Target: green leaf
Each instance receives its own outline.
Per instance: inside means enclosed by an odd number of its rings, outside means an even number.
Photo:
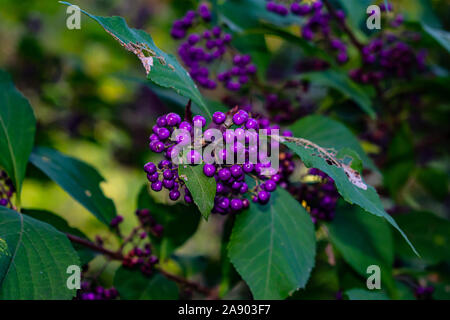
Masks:
[[[302,160],[306,167],[311,168],[316,168],[324,172],[334,180],[337,189],[344,200],[352,204],[356,204],[361,207],[366,211],[377,216],[383,217],[393,226],[399,231],[415,253],[418,254],[414,247],[392,217],[384,210],[383,205],[376,191],[373,187],[365,185],[361,177],[361,183],[367,188],[364,189],[349,180],[348,173],[340,166],[326,163],[331,160],[324,152],[320,147],[309,144],[302,139],[292,138],[287,141],[283,142],[286,146],[297,154]]]
[[[145,185],[141,190],[138,197],[138,209],[149,209],[156,222],[160,224],[164,227],[164,231],[162,237],[156,237],[152,234],[149,235],[152,239],[152,244],[157,248],[159,259],[164,260],[174,251],[188,240],[197,230],[200,220],[201,215],[196,206],[193,205],[187,206],[183,204],[167,205],[155,202],[153,198],[149,195],[147,187]]]
[[[424,23],[422,23],[422,26],[425,32],[428,34],[435,40],[445,49],[450,53],[450,33],[446,31],[439,29],[431,27]]]
[[[373,162],[364,151],[355,135],[342,123],[333,119],[320,115],[312,115],[301,118],[289,127],[295,136],[304,138],[326,148],[333,148],[339,151],[346,148],[350,148],[357,153],[363,162],[364,166],[376,171],[377,169]]]
[[[7,173],[12,180],[17,191],[18,199],[19,199],[29,157],[33,147],[36,128],[36,121],[33,110],[28,101],[15,87],[9,74],[0,69],[0,161],[0,165]]]
[[[342,6],[346,13],[349,21],[352,26],[354,30],[360,30],[363,22],[368,18],[368,14],[366,12],[367,8],[374,2],[371,0],[339,0],[339,4]]]
[[[304,208],[286,191],[280,188],[272,194],[270,202],[265,205],[252,203],[249,208],[237,216],[228,247],[230,259],[238,272],[249,286],[255,299],[283,299],[298,289],[305,287],[314,264],[316,246],[314,228],[311,218]]]
[[[190,165],[180,164],[178,168],[179,177],[185,182],[187,187],[192,195],[194,201],[198,207],[203,217],[207,220],[209,216],[214,205],[214,199],[216,192],[216,183],[215,179],[204,176],[203,169],[204,164],[198,165]]]
[[[349,297],[350,300],[390,300],[386,293],[382,290],[375,290],[371,291],[364,289],[355,288],[353,289],[348,290],[344,293]]]
[[[258,0],[228,0],[226,1],[222,1],[218,7],[218,10],[221,16],[220,18],[228,24],[232,23],[242,28],[247,28],[258,24],[259,22],[264,21],[279,26],[288,26],[292,24],[300,24],[303,19],[291,14],[287,16],[281,16],[266,9],[266,2]]]
[[[83,205],[88,210],[96,216],[100,221],[109,226],[110,222],[116,215],[116,210],[113,201],[106,197],[100,187],[100,183],[104,181],[103,177],[91,166],[77,159],[70,157],[50,148],[39,147],[34,149],[31,155],[30,160],[33,164],[59,185],[75,199]]]
[[[394,258],[394,248],[391,230],[385,220],[379,217],[365,214],[363,209],[356,206],[352,206],[339,200],[336,210],[335,218],[328,226],[331,241],[349,265],[355,269],[361,276],[367,277],[367,267],[371,265],[378,265],[382,270],[381,275],[382,279],[388,286],[392,287],[393,283],[392,274],[392,266]]]
[[[297,77],[308,80],[316,84],[332,88],[340,92],[357,103],[359,107],[373,119],[376,119],[376,114],[372,106],[371,100],[366,91],[360,86],[352,81],[345,73],[332,70],[327,70],[325,71],[306,73]]]
[[[2,245],[0,251],[0,300],[41,300],[72,299],[77,291],[68,289],[66,283],[69,276],[66,272],[67,268],[72,265],[79,265],[79,260],[77,255],[66,236],[58,231],[52,226],[6,208],[0,206],[0,241]]]
[[[81,11],[97,22],[123,46],[126,50],[131,51],[137,54],[146,69],[148,79],[160,86],[172,89],[181,95],[189,98],[202,108],[205,116],[212,117],[211,113],[207,107],[197,86],[188,73],[180,64],[174,56],[163,51],[156,46],[151,36],[142,30],[129,28],[125,21],[122,17],[103,17],[93,15],[81,9]],[[151,56],[153,66],[150,66],[148,60]],[[71,4],[67,2],[60,2],[70,6]]]
[[[120,294],[120,298],[124,300],[178,300],[178,287],[173,281],[169,280],[159,273],[157,273],[149,277],[144,276],[139,270],[130,270],[120,266],[115,275],[114,282],[114,286]]]
[[[43,210],[31,209],[23,209],[21,212],[37,220],[47,223],[51,225],[59,231],[63,233],[68,233],[76,236],[80,238],[88,240],[87,236],[79,230],[70,226],[64,219],[57,215],[51,212]],[[79,257],[81,261],[81,265],[84,265],[90,262],[95,256],[94,252],[83,246],[74,242],[72,245],[77,252]]]
[[[410,177],[414,169],[415,163],[413,139],[412,133],[405,126],[397,129],[397,131],[389,146],[387,156],[387,160],[383,170],[383,177],[384,183],[388,189],[392,197],[396,198]]]
[[[344,163],[348,165],[354,170],[360,173],[362,172],[363,168],[363,166],[361,158],[360,158],[358,153],[351,149],[346,147],[340,150],[339,151],[336,155],[337,158],[344,161]]]
[[[448,194],[448,182],[449,177],[448,177],[447,173],[442,170],[435,168],[429,167],[427,168],[420,168],[417,173],[417,178],[420,183],[429,193],[431,195],[437,199],[437,200],[444,201]]]
[[[448,245],[450,242],[450,223],[448,220],[438,217],[432,213],[420,211],[397,215],[396,218],[399,224],[421,253],[421,258],[425,261],[431,264],[436,264],[445,261],[450,261],[450,248]],[[415,258],[410,252],[405,244],[400,241],[399,237],[396,237],[396,251],[403,259],[413,259]]]

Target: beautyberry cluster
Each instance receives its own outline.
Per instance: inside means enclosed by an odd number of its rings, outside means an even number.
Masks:
[[[119,295],[117,290],[113,287],[109,289],[106,289],[102,286],[98,285],[94,285],[94,283],[89,281],[83,281],[81,285],[81,289],[77,291],[77,295],[75,300],[113,300],[117,299]]]
[[[345,43],[336,38],[331,35],[331,29],[330,22],[333,18],[331,14],[324,10],[323,2],[319,0],[309,4],[305,4],[300,1],[291,2],[290,8],[271,0],[266,5],[267,10],[278,14],[285,17],[290,11],[293,15],[302,16],[309,16],[308,20],[302,27],[302,37],[307,40],[324,40],[332,50],[336,52],[336,58],[338,63],[344,63],[348,61],[347,47]],[[341,10],[337,10],[336,13],[337,22],[339,23],[345,19],[345,13]]]
[[[359,68],[350,71],[349,75],[354,81],[365,84],[377,84],[381,81],[387,79],[410,79],[414,73],[424,71],[426,67],[425,63],[426,55],[426,51],[422,50],[417,52],[409,45],[394,34],[382,35],[374,39],[367,45],[362,50],[363,65]],[[413,40],[419,40],[413,34]]]
[[[309,170],[309,176],[315,176],[320,183],[308,184],[304,183],[298,188],[291,188],[290,191],[300,202],[307,210],[310,214],[315,224],[318,220],[327,221],[332,221],[334,217],[336,205],[339,195],[334,184],[334,180],[320,170],[313,168]]]
[[[139,269],[144,275],[149,276],[153,273],[154,265],[159,262],[159,258],[152,254],[152,248],[147,234],[151,234],[156,237],[161,237],[163,232],[163,226],[157,223],[148,209],[137,209],[136,214],[139,221],[139,225],[131,231],[131,232],[124,240],[124,245],[131,243],[133,244],[133,248],[126,253],[123,258],[122,265],[127,268],[134,269]],[[111,226],[117,230],[120,234],[119,226],[123,221],[123,217],[118,216],[111,222]]]
[[[206,89],[215,89],[217,86],[217,80],[224,83],[225,87],[232,91],[238,90],[249,81],[249,77],[256,72],[256,66],[251,63],[251,56],[235,54],[232,61],[233,65],[230,70],[221,73],[216,76],[210,73],[210,68],[215,61],[222,60],[232,39],[231,34],[223,32],[219,26],[214,26],[209,29],[205,26],[195,33],[188,33],[189,29],[208,23],[211,19],[211,12],[206,4],[200,4],[197,11],[189,10],[183,18],[174,22],[171,33],[172,37],[179,40],[183,39],[187,37],[186,41],[181,44],[178,50],[178,54],[184,63],[188,68],[191,76],[200,86]]]
[[[228,70],[217,75],[218,80],[224,83],[226,88],[231,91],[235,91],[240,90],[241,86],[249,82],[249,77],[257,72],[256,64],[251,64],[251,57],[248,55],[242,55],[236,54],[233,58],[233,67],[229,70]]]
[[[15,192],[15,189],[12,181],[4,171],[0,171],[0,206],[9,207],[9,208],[13,208],[12,202],[11,200]]]

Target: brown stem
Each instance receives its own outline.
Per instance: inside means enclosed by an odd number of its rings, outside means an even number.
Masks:
[[[158,271],[167,278],[172,280],[205,295],[209,298],[213,299],[217,299],[217,294],[215,290],[205,287],[200,284],[188,280],[179,276],[169,273],[162,269],[158,268]],[[92,250],[104,254],[114,260],[123,261],[124,257],[120,250],[117,252],[112,251],[107,249],[88,240],[66,233],[66,235],[71,242],[79,244]]]
[[[94,251],[102,253],[114,260],[123,260],[124,258],[121,252],[116,252],[109,250],[90,241],[73,235],[71,234],[66,233],[66,234],[70,241],[76,243],[93,250]]]
[[[328,0],[322,0],[325,5],[328,11],[338,22],[341,28],[349,37],[354,46],[357,47],[360,52],[361,52],[363,48],[363,44],[359,41],[351,30],[346,23],[346,22],[339,19],[335,10]]]
[[[172,280],[196,291],[204,294],[209,297],[215,297],[215,295],[214,290],[208,288],[201,285],[201,284],[194,282],[188,280],[179,276],[169,273],[168,272],[161,269],[157,270],[167,278]]]

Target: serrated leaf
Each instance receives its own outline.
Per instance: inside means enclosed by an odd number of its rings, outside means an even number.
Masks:
[[[384,209],[381,201],[376,191],[373,187],[367,185],[361,180],[353,181],[354,177],[350,181],[349,171],[342,168],[331,161],[329,157],[322,155],[323,151],[317,149],[318,146],[314,146],[314,144],[304,144],[303,139],[291,138],[291,142],[285,141],[283,143],[300,157],[307,168],[316,168],[324,172],[334,180],[336,187],[338,191],[345,201],[359,206],[370,213],[384,218],[399,231],[415,253],[419,255],[416,250],[407,237],[394,220]]]
[[[301,79],[306,79],[312,82],[312,83],[332,88],[340,92],[345,96],[352,100],[366,113],[373,119],[376,119],[376,114],[372,106],[372,102],[370,98],[364,89],[360,86],[352,81],[345,73],[333,70],[325,70],[325,71],[306,73],[297,77]]]
[[[72,227],[61,217],[51,212],[43,210],[31,209],[23,209],[22,213],[35,219],[49,224],[51,225],[59,231],[63,233],[68,233],[76,236],[80,238],[88,240],[88,237],[84,233],[77,229]],[[77,252],[82,266],[90,262],[95,256],[93,251],[77,243],[73,243],[72,245]]]
[[[68,289],[66,283],[69,275],[65,272],[70,265],[79,265],[79,258],[66,236],[58,231],[50,225],[39,221],[27,216],[0,206],[0,238],[3,245],[0,254],[0,300],[55,300],[72,299],[77,291]]]
[[[116,215],[116,210],[113,201],[106,197],[100,187],[100,185],[104,180],[102,176],[91,166],[77,159],[65,155],[53,149],[41,147],[37,147],[33,151],[30,158],[30,162],[39,169],[60,186],[76,200],[97,217],[100,221],[109,226],[110,222]]]
[[[114,286],[120,294],[120,298],[126,300],[178,300],[178,288],[176,284],[159,273],[154,274],[149,277],[144,276],[139,269],[135,270],[130,270],[120,266],[115,275],[114,282]]]
[[[200,220],[201,215],[196,206],[192,205],[188,206],[182,204],[170,205],[166,205],[155,202],[153,198],[149,195],[147,187],[145,185],[141,190],[138,197],[138,209],[149,209],[156,222],[164,227],[164,231],[161,237],[155,237],[154,235],[150,234],[152,238],[152,243],[157,249],[159,258],[163,260],[168,257],[175,250],[186,242],[197,230]]]
[[[345,293],[351,301],[352,300],[390,300],[386,293],[382,290],[376,290],[370,291],[366,289],[355,288],[353,289],[347,290]]]
[[[180,164],[178,168],[179,177],[185,182],[190,192],[195,203],[198,207],[203,217],[207,220],[214,206],[214,200],[216,192],[216,182],[214,178],[210,178],[205,176],[203,172],[203,168],[204,164],[198,165],[192,165]]]
[[[0,69],[0,161],[0,165],[7,173],[12,180],[17,191],[18,198],[20,198],[22,183],[24,178],[29,157],[33,147],[36,128],[36,121],[33,110],[28,101],[15,87],[9,74]]]
[[[238,272],[249,286],[255,299],[283,299],[296,290],[305,286],[308,280],[314,264],[316,244],[313,224],[309,215],[301,205],[285,190],[278,188],[272,195],[270,202],[265,205],[252,203],[248,209],[237,216],[230,240],[228,249],[230,259]]]
[[[349,148],[356,152],[363,162],[364,166],[373,170],[377,170],[376,166],[364,151],[355,135],[342,123],[333,119],[320,115],[310,115],[300,119],[290,126],[289,128],[295,136],[304,138],[326,148],[333,148],[339,151],[345,148]]]
[[[212,116],[203,99],[196,85],[186,70],[182,67],[174,56],[166,53],[157,47],[151,36],[142,30],[129,28],[125,21],[122,17],[104,17],[93,15],[81,9],[81,11],[97,22],[116,40],[127,50],[136,54],[143,64],[147,74],[147,78],[154,82],[160,86],[173,89],[179,94],[189,98],[202,108],[205,116],[211,118]],[[60,2],[70,6],[71,4],[67,2]]]
[[[349,265],[363,277],[367,277],[367,267],[371,265],[378,265],[382,270],[381,275],[382,279],[388,286],[392,287],[393,283],[392,274],[392,266],[394,258],[394,250],[392,234],[390,229],[385,220],[380,217],[365,214],[363,209],[356,206],[352,206],[339,200],[334,220],[328,224],[328,228],[331,241]]]

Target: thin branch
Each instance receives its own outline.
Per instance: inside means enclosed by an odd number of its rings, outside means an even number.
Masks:
[[[216,290],[205,287],[200,284],[170,273],[162,269],[158,268],[156,269],[167,278],[194,290],[205,295],[211,299],[216,299],[218,298]],[[120,250],[117,252],[112,251],[107,249],[88,240],[66,233],[66,235],[71,242],[79,244],[92,250],[103,254],[114,260],[124,261],[124,257]]]
[[[354,46],[357,47],[360,52],[362,52],[363,46],[363,44],[359,41],[351,30],[346,23],[346,22],[341,20],[338,16],[335,9],[333,7],[330,3],[329,0],[322,0],[325,5],[328,11],[338,22],[341,28],[349,37]]]
[[[70,241],[76,243],[93,250],[94,251],[104,254],[110,258],[114,260],[120,260],[120,261],[124,259],[124,257],[120,252],[116,252],[109,250],[90,241],[73,235],[71,234],[66,233],[66,234]]]
[[[169,273],[168,272],[161,269],[157,270],[167,278],[172,280],[196,291],[204,294],[209,297],[214,298],[215,298],[216,295],[213,289],[212,289],[205,287],[198,283],[190,281],[186,279],[176,275]]]

